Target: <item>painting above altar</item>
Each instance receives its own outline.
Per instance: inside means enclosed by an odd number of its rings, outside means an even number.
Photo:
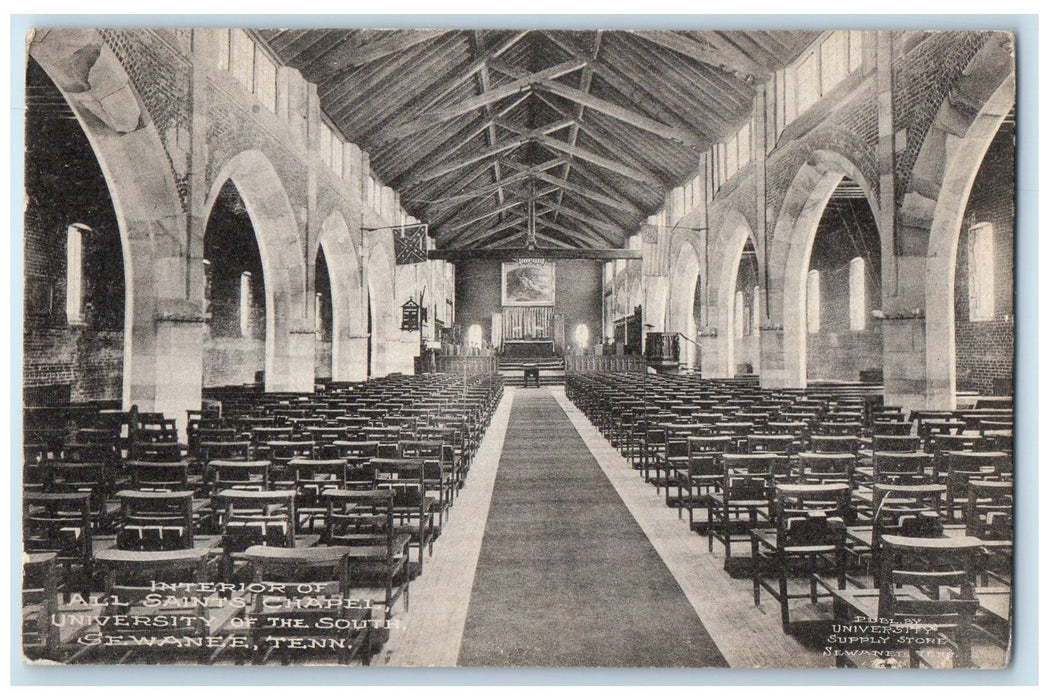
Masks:
[[[538,260],[505,261],[502,265],[502,306],[553,306],[555,302],[555,265],[554,261]]]

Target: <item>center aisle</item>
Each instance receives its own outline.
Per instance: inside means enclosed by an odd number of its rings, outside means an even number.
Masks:
[[[724,667],[726,662],[679,586],[614,489],[557,401],[546,389],[516,390],[471,595],[458,661],[459,666]]]

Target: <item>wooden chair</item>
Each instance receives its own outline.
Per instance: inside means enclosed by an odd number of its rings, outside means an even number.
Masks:
[[[117,548],[129,551],[167,551],[193,548],[195,528],[193,506],[194,491],[163,492],[126,490],[117,493],[121,506],[117,540]]]
[[[171,491],[189,489],[191,480],[190,472],[191,463],[187,461],[166,462],[134,461],[125,462],[125,468],[129,475],[131,487],[136,490]],[[194,481],[196,485],[200,485],[200,480],[198,476]]]
[[[324,499],[327,505],[327,532],[323,541],[326,545],[346,547],[351,550],[348,554],[349,586],[353,588],[379,586],[384,592],[386,616],[391,615],[396,602],[403,596],[408,611],[410,580],[408,568],[410,536],[396,531],[394,519],[394,491],[388,489],[368,491],[333,490],[325,492]]]
[[[677,474],[678,494],[678,516],[681,517],[683,507],[689,511],[689,529],[697,529],[694,514],[696,508],[710,508],[709,494],[721,486],[723,477],[722,466],[722,456],[729,445],[730,439],[722,436],[698,437],[688,437],[688,457],[687,468]]]
[[[123,615],[127,625],[111,629],[101,628],[102,633],[118,635],[123,642],[119,645],[100,645],[96,648],[89,647],[73,657],[76,662],[101,654],[101,661],[111,663],[127,663],[135,659],[151,664],[170,663],[191,658],[200,664],[209,661],[213,651],[209,644],[193,645],[165,644],[164,640],[183,638],[206,640],[212,632],[211,617],[223,608],[209,607],[198,588],[206,579],[208,552],[206,547],[164,551],[133,551],[114,549],[99,551],[96,560],[105,580],[104,589],[107,602],[106,615]],[[157,595],[158,585],[169,592]],[[227,614],[232,614],[232,608],[226,608]]]
[[[875,483],[871,490],[870,513],[870,525],[850,529],[861,535],[853,538],[851,550],[859,561],[868,558],[876,582],[880,572],[881,542],[885,534],[915,537],[941,536],[943,532],[943,502],[947,487],[939,484],[887,484]]]
[[[80,462],[54,461],[47,464],[47,491],[54,493],[86,493],[90,495],[90,509],[95,530],[100,532],[108,529],[115,511],[109,508],[107,498],[113,491],[115,484],[123,480],[119,477],[114,475],[108,466],[101,462]]]
[[[423,459],[426,467],[425,483],[428,494],[436,500],[435,506],[438,517],[437,529],[441,529],[451,507],[454,503],[455,489],[454,463],[448,460],[443,444],[437,441],[417,440],[400,440],[399,445],[401,457]]]
[[[389,459],[380,457],[372,460],[376,487],[381,490],[388,489],[394,491],[394,505],[395,527],[397,532],[409,535],[411,545],[417,548],[418,558],[410,569],[413,576],[422,572],[424,560],[424,552],[428,550],[432,555],[432,547],[436,535],[434,519],[435,500],[427,495],[425,482],[426,468],[423,460],[408,458]]]
[[[59,581],[58,560],[56,552],[22,554],[22,650],[26,658],[36,660],[43,659],[60,661],[61,628],[54,623],[53,616],[58,611]]]
[[[713,551],[713,542],[715,538],[722,542],[725,548],[726,565],[730,559],[732,542],[746,536],[749,540],[749,529],[767,525],[772,509],[773,494],[776,472],[787,467],[780,465],[787,460],[777,455],[727,455],[722,456],[722,485],[720,490],[709,495],[708,518],[708,551]]]
[[[871,446],[873,452],[918,452],[922,450],[922,442],[920,437],[915,435],[896,435],[876,434],[872,437]]]
[[[829,567],[835,573],[839,590],[846,587],[845,547],[846,531],[845,519],[849,510],[850,487],[842,483],[823,483],[819,484],[782,484],[775,486],[775,529],[755,528],[751,531],[752,582],[755,605],[760,605],[761,589],[766,589],[780,604],[783,631],[790,632],[790,600],[805,597],[815,604],[818,598],[818,575],[823,567]],[[809,580],[809,589],[805,594],[789,593],[789,578],[800,564]],[[775,578],[779,585],[774,589],[768,578]]]
[[[1012,481],[972,479],[969,483],[969,492],[966,507],[966,534],[984,540],[1011,541],[1013,534],[1013,512],[1014,490]]]
[[[27,553],[55,553],[58,564],[66,569],[65,582],[70,583],[79,575],[80,590],[86,592],[90,585],[93,569],[93,523],[91,493],[27,493],[23,495],[23,550]]]
[[[347,463],[340,459],[318,459],[296,458],[289,463],[289,467],[294,470],[295,488],[297,495],[296,511],[299,522],[307,531],[315,531],[318,519],[322,519],[327,510],[322,498],[324,491],[345,488]]]
[[[875,451],[873,455],[872,468],[872,479],[874,483],[887,484],[918,484],[929,483],[935,480],[935,464],[933,455],[923,452],[901,452]]]
[[[216,511],[221,527],[222,557],[220,563],[220,571],[224,580],[231,580],[239,556],[250,546],[262,544],[269,546],[296,547],[296,493],[293,489],[283,490],[251,491],[228,489],[218,493]],[[314,543],[320,538],[314,537]]]
[[[860,440],[858,436],[852,435],[819,435],[813,434],[810,439],[810,444],[811,452],[818,453],[849,453],[853,455],[858,455],[860,448]]]
[[[876,647],[880,651],[907,649],[911,668],[922,666],[921,650],[926,649],[951,649],[955,668],[972,667],[972,646],[973,620],[980,605],[975,592],[975,570],[980,541],[970,537],[911,537],[885,534],[882,544],[885,553],[881,565],[880,583],[876,589],[839,589],[828,581],[820,581],[834,597],[835,619],[841,624],[849,624],[859,616],[865,619],[890,620],[892,629],[886,644]],[[835,651],[845,652],[851,649],[870,650],[869,642],[860,641],[855,643],[837,643]],[[846,652],[836,657],[837,666],[854,665]]]
[[[351,548],[338,547],[284,548],[256,545],[245,551],[244,556],[253,568],[255,585],[269,587],[268,593],[256,595],[248,613],[249,627],[247,647],[252,650],[252,664],[264,664],[276,656],[286,665],[294,658],[316,659],[319,649],[331,651],[337,663],[346,664],[355,659],[368,666],[372,653],[372,609],[348,605],[350,585],[347,560]]]
[[[947,489],[946,501],[948,521],[954,522],[960,505],[964,509],[964,502],[968,495],[968,483],[974,479],[1000,479],[1004,475],[1012,475],[1012,457],[1004,452],[981,451],[977,452],[966,452],[948,451],[943,454],[943,463]]]
[[[803,452],[798,454],[798,469],[797,482],[802,483],[843,483],[849,485],[854,485],[854,473],[856,465],[856,456],[852,453],[827,453]]]
[[[768,452],[786,455],[792,455],[797,453],[797,445],[793,436],[788,434],[751,434],[747,436],[745,447],[745,451],[752,454]]]
[[[912,423],[894,420],[879,420],[875,419],[872,425],[872,434],[876,436],[894,436],[903,437],[910,436],[912,431]],[[921,436],[915,436],[920,440]]]

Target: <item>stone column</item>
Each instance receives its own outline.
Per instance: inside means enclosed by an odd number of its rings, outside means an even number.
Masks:
[[[176,419],[181,440],[186,438],[187,412],[201,407],[203,364],[203,347],[205,323],[199,304],[182,301],[171,301],[158,310],[156,319],[155,374],[153,383],[155,388],[152,406],[139,404],[140,409],[161,412],[167,417]]]

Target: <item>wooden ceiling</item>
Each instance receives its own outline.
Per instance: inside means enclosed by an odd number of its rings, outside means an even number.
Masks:
[[[738,130],[750,112],[755,88],[796,57],[818,34],[812,31],[626,31],[269,29],[254,32],[286,64],[296,68],[317,85],[322,107],[337,130],[369,153],[372,168],[383,182],[400,192],[403,207],[427,224],[439,247],[446,249],[520,247],[529,239],[529,212],[534,210],[534,242],[539,248],[620,248],[646,217],[661,208],[668,191],[694,175],[700,152]]]

